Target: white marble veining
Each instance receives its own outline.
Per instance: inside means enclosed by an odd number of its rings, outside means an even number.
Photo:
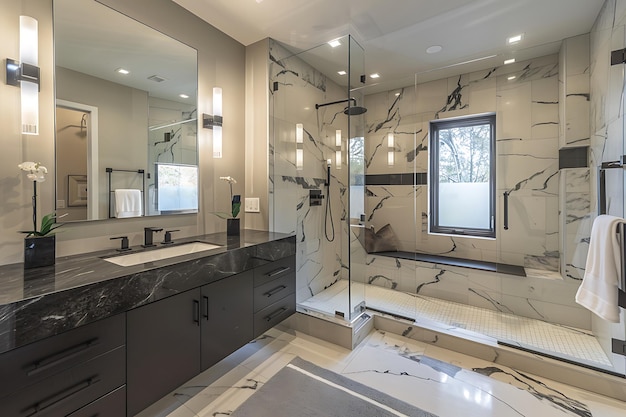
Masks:
[[[454,416],[509,417],[533,416],[552,417],[570,416],[589,417],[615,417],[624,415],[624,403],[500,365],[447,350],[386,332],[374,331],[353,351],[345,349],[300,333],[272,329],[260,338],[244,347],[144,411],[138,416],[204,417],[229,415],[267,381],[294,358],[298,357],[404,401],[441,417]]]

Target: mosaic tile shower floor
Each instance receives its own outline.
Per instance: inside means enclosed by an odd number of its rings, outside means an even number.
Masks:
[[[439,299],[401,292],[373,285],[354,282],[351,293],[353,301],[352,306],[365,301],[367,308],[415,320],[416,324],[437,324],[462,329],[490,337],[498,341],[534,351],[606,370],[613,370],[612,364],[593,334],[588,331],[500,312]],[[322,292],[299,304],[299,307],[321,313],[333,315],[337,312],[348,313],[348,280],[341,280]]]

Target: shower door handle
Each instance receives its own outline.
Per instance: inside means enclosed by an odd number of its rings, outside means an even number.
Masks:
[[[509,221],[508,216],[508,206],[509,206],[508,202],[508,198],[510,193],[509,191],[505,191],[503,194],[504,200],[503,214],[503,218],[504,226],[503,225],[504,230],[508,230],[509,229],[508,222]]]

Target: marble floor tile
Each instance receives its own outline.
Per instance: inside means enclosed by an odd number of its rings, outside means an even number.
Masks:
[[[164,408],[160,410],[154,404],[150,409],[152,413],[143,415],[183,417],[216,417],[228,415],[296,356],[349,378],[442,417],[472,416],[489,417],[536,417],[617,417],[626,415],[626,403],[611,399],[563,384],[517,371],[507,367],[397,335],[377,330],[372,331],[358,347],[351,351],[291,330],[275,328],[192,380],[160,402]]]

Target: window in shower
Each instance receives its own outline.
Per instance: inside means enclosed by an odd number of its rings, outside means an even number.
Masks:
[[[430,233],[461,235],[495,238],[495,113],[476,116],[432,121],[430,125]]]

